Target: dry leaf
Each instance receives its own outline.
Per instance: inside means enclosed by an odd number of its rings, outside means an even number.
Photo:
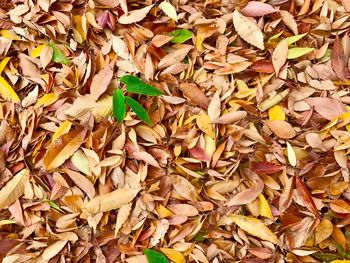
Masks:
[[[45,249],[41,257],[43,261],[48,261],[59,253],[65,246],[68,242],[68,241],[61,240],[53,243]]]
[[[241,192],[236,195],[231,199],[228,201],[227,206],[234,206],[239,205],[248,204],[255,200],[260,195],[264,188],[264,184],[262,180],[259,179],[258,181],[254,182],[254,184],[248,189]]]
[[[193,83],[181,83],[179,87],[180,87],[180,89],[189,100],[196,105],[197,105],[204,109],[207,109],[210,103],[210,101],[209,99],[197,85]]]
[[[18,200],[20,196],[24,193],[25,185],[27,183],[28,179],[28,173],[26,169],[24,169],[16,174],[10,181],[6,183],[6,185],[1,188],[0,193],[0,210],[5,209],[3,208],[7,207],[17,200]]]
[[[259,238],[263,240],[269,241],[274,244],[278,244],[280,243],[278,238],[277,237],[266,225],[256,218],[239,215],[231,215],[230,217],[233,221],[236,224],[242,229],[246,232],[251,235]]]
[[[71,157],[84,141],[87,131],[85,128],[78,128],[62,135],[58,140],[53,142],[48,148],[43,160],[44,167],[48,170],[51,170],[58,167],[64,163],[67,159]]]
[[[282,40],[276,47],[272,55],[272,63],[275,70],[276,76],[279,76],[279,73],[281,69],[287,60],[288,52],[288,43],[286,40]]]
[[[86,177],[79,173],[68,169],[64,169],[67,174],[77,186],[85,192],[90,199],[94,197],[96,193],[93,185],[90,181],[90,180],[86,178]]]
[[[209,104],[208,109],[208,115],[209,117],[211,122],[214,123],[219,118],[221,109],[221,102],[220,97],[218,92],[216,92],[213,98]]]
[[[284,139],[289,139],[293,138],[296,134],[295,130],[293,128],[289,123],[285,121],[275,120],[268,120],[264,122],[267,124],[266,125],[275,133],[277,137]]]
[[[83,205],[82,209],[88,214],[96,214],[100,212],[106,212],[120,208],[125,205],[132,201],[136,196],[140,190],[141,189],[128,189],[124,188],[126,189],[119,189],[112,191],[112,192],[100,195],[94,198],[85,204]]]
[[[197,197],[197,193],[195,188],[188,180],[183,177],[182,176],[173,174],[171,177],[172,183],[174,188],[177,193],[188,200],[192,201],[196,201]]]
[[[153,6],[152,4],[141,9],[131,11],[127,14],[123,14],[120,18],[119,16],[118,22],[122,24],[130,24],[138,22],[144,19],[149,12]]]
[[[268,15],[268,14],[277,12],[278,11],[271,6],[271,5],[264,3],[256,1],[249,1],[247,5],[242,9],[239,11],[245,16],[252,17],[256,17]]]
[[[119,209],[116,221],[115,230],[115,237],[117,237],[119,231],[128,218],[130,214],[132,206],[132,203],[129,203],[124,205]]]
[[[249,19],[242,15],[239,11],[235,10],[233,13],[233,23],[236,30],[240,37],[252,45],[259,48],[259,49],[264,50],[264,38],[262,33],[258,26],[253,22]]]
[[[101,70],[93,77],[92,82],[90,86],[90,90],[91,96],[95,101],[105,92],[109,84],[112,79],[113,75],[113,69],[108,66],[105,67],[105,68]]]
[[[225,124],[232,124],[245,118],[246,118],[247,114],[247,112],[243,111],[232,111],[218,118],[214,123]]]
[[[160,7],[162,11],[168,16],[176,21],[177,21],[177,15],[176,10],[169,2],[165,1],[163,1],[163,2],[159,4],[159,9]]]

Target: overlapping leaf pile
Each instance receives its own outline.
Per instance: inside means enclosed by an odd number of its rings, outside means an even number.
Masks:
[[[21,1],[3,1],[0,5],[0,122],[0,262],[122,262],[135,263],[176,262],[244,262],[251,263],[274,262],[350,262],[350,190],[349,184],[350,122],[350,35],[350,2],[346,0],[266,0],[159,1],[93,0],[86,1],[25,0]],[[121,79],[125,75],[139,76],[146,90],[150,86],[155,96],[135,92],[135,82],[129,90]]]

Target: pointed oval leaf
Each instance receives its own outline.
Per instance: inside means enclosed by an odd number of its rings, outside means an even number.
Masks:
[[[168,259],[161,253],[151,249],[146,249],[145,251],[144,249],[144,254],[145,254],[149,263],[169,263]]]
[[[274,9],[271,5],[264,3],[256,1],[250,1],[244,8],[240,10],[243,15],[250,17],[255,17],[264,16],[268,14],[278,12],[278,10]]]
[[[113,112],[115,117],[119,123],[122,123],[125,117],[126,111],[125,98],[123,94],[122,90],[118,89],[114,92],[113,99]]]
[[[134,85],[134,84],[138,84],[142,83],[142,80],[139,78],[135,76],[131,75],[126,75],[122,76],[119,80],[119,81],[127,86]]]
[[[20,101],[20,99],[17,94],[9,84],[4,78],[0,76],[0,96],[6,100],[9,100],[15,103],[19,103]]]
[[[183,43],[192,38],[192,34],[193,35],[191,31],[187,29],[176,29],[178,30],[171,31],[168,35],[173,37],[170,41],[170,42],[178,44],[181,43]]]
[[[64,64],[66,65],[70,65],[71,63],[71,62],[62,52],[55,43],[51,41],[49,45],[53,50],[52,59],[54,62]]]
[[[293,48],[288,50],[288,54],[287,58],[289,59],[293,59],[298,58],[311,52],[315,49],[313,48],[307,48],[303,47],[299,47],[297,48]]]
[[[87,131],[85,128],[78,128],[62,135],[62,136],[51,144],[46,153],[43,160],[43,164],[46,170],[51,170],[56,168],[65,162],[69,158],[71,157],[84,141]]]
[[[176,21],[177,21],[178,17],[177,19],[177,14],[176,10],[169,2],[163,1],[159,6],[164,13],[169,17]]]
[[[236,10],[233,14],[233,21],[234,27],[241,38],[252,45],[259,48],[259,49],[264,50],[264,38],[262,33],[260,29],[256,24]]]
[[[142,82],[141,83],[128,86],[127,87],[126,91],[134,93],[139,94],[150,96],[158,96],[163,94],[161,91],[150,85]]]
[[[125,97],[127,103],[140,119],[150,125],[152,125],[152,121],[150,119],[146,110],[135,100],[128,96]]]

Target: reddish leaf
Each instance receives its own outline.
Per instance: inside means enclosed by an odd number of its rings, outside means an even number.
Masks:
[[[255,62],[251,65],[250,69],[256,72],[263,73],[272,73],[274,72],[274,68],[272,62],[269,60],[260,60]]]
[[[296,177],[296,187],[297,191],[300,196],[305,207],[307,207],[309,211],[313,213],[317,216],[319,216],[318,211],[310,193],[308,189],[304,183],[303,183],[299,177]]]
[[[254,163],[252,167],[252,170],[259,174],[272,174],[280,172],[284,169],[284,166],[275,164],[270,162],[256,162],[258,163]]]

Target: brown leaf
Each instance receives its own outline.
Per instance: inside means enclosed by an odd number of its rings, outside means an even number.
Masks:
[[[66,169],[65,170],[65,171],[67,174],[79,188],[83,190],[89,197],[89,198],[93,198],[95,195],[95,190],[93,185],[87,177],[79,173],[72,170]]]
[[[118,22],[122,24],[130,24],[138,22],[144,19],[149,12],[153,6],[152,4],[141,9],[131,11],[127,14],[123,14],[120,18],[119,16]],[[104,1],[106,0],[102,0]]]
[[[190,101],[194,104],[199,106],[204,109],[208,109],[209,103],[210,105],[210,101],[209,99],[198,86],[194,83],[184,82],[186,83],[181,83],[179,87],[180,89],[186,97],[188,97]]]
[[[28,173],[26,169],[24,169],[15,175],[0,191],[0,210],[1,210],[15,202],[24,192],[25,184],[27,183],[28,177]]]
[[[113,71],[111,67],[107,66],[101,70],[93,77],[92,82],[90,88],[91,97],[96,101],[102,94],[106,91],[109,84],[112,79],[113,75]]]
[[[349,204],[343,200],[332,200],[330,204],[330,208],[335,212],[337,213],[348,214],[350,213],[350,204]]]
[[[306,99],[306,101],[309,105],[314,107],[315,111],[321,115],[323,117],[329,120],[332,120],[342,114],[346,112],[346,106],[342,103],[334,99],[328,98],[315,97],[311,97],[311,98]]]
[[[87,131],[85,128],[80,127],[69,132],[64,134],[50,145],[44,157],[43,162],[45,169],[50,170],[58,167],[64,163],[67,159],[71,157],[84,141]]]
[[[243,15],[251,17],[256,17],[268,15],[268,14],[277,12],[279,10],[274,9],[271,5],[264,3],[256,1],[249,1],[247,5],[242,9],[240,11]]]
[[[270,129],[275,133],[277,137],[284,139],[289,139],[293,138],[296,134],[295,130],[293,128],[288,122],[279,120],[266,120],[265,122]]]
[[[289,178],[283,190],[279,200],[279,209],[282,213],[283,212],[288,208],[292,201],[293,188],[294,182],[294,177],[290,177],[292,178]]]
[[[45,249],[41,257],[44,262],[46,262],[48,261],[59,253],[68,242],[69,241],[64,240],[60,240],[53,243]]]
[[[287,60],[288,50],[288,43],[286,40],[282,40],[276,47],[272,55],[272,63],[276,73],[276,76],[278,76],[281,69]]]
[[[250,68],[252,70],[256,72],[263,73],[273,73],[275,71],[272,62],[269,60],[261,60],[254,62]]]
[[[171,175],[172,184],[176,192],[180,195],[188,200],[192,201],[196,201],[197,199],[197,193],[196,189],[188,180],[183,177],[182,176],[173,174],[174,175]]]
[[[236,122],[245,118],[246,118],[247,114],[247,112],[243,111],[232,111],[228,113],[223,115],[217,119],[214,123],[225,124],[232,124]]]
[[[232,206],[239,205],[248,204],[254,201],[264,189],[264,184],[262,180],[260,179],[256,181],[255,181],[253,185],[248,189],[241,192],[236,195],[231,199],[228,201],[227,206]]]
[[[341,2],[346,12],[350,12],[350,2],[346,0],[341,0]]]
[[[347,63],[343,47],[338,35],[337,35],[334,43],[331,58],[331,63],[334,71],[339,79],[344,80],[349,76],[349,71],[347,68]]]
[[[141,189],[129,189],[123,188],[125,189],[118,189],[109,193],[103,194],[96,197],[91,200],[85,204],[83,205],[82,210],[91,215],[96,214],[100,212],[106,212],[117,209],[128,203],[134,199],[140,190]]]

